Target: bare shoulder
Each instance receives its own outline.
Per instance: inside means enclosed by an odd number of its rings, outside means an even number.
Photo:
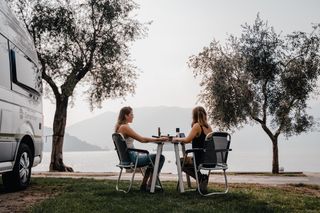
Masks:
[[[201,129],[201,127],[199,123],[195,123],[194,125],[193,123],[192,129],[196,129],[197,130]]]
[[[130,128],[131,129],[129,125],[127,124],[124,124],[120,125],[120,126],[118,130],[118,132],[123,133],[127,132]]]
[[[205,126],[204,129],[205,134],[207,134],[214,131],[212,129],[209,125],[207,128]]]
[[[192,130],[197,133],[197,134],[201,132],[201,127],[199,123],[195,123],[192,127]]]

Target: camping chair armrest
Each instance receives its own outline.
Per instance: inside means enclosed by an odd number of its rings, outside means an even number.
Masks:
[[[149,151],[141,149],[129,148],[128,147],[128,151],[131,151],[141,153],[149,154]]]
[[[193,152],[198,152],[202,151],[203,153],[204,149],[202,148],[192,148],[194,149],[189,149],[184,152],[187,154]]]
[[[232,149],[216,149],[215,152],[225,152],[232,151]]]

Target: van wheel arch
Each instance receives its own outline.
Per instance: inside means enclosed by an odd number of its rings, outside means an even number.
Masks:
[[[35,151],[34,142],[31,136],[29,135],[25,135],[21,140],[19,147],[22,145],[20,144],[26,144],[30,149],[32,156],[32,164],[34,159],[35,153]]]
[[[2,177],[3,183],[5,187],[8,191],[12,191],[24,189],[29,185],[31,178],[31,170],[33,162],[33,155],[31,149],[27,143],[20,143],[16,157],[15,163],[12,171],[2,174]]]

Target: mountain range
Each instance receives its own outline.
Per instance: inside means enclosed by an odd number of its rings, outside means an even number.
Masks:
[[[170,107],[161,106],[157,107],[145,107],[133,109],[134,117],[133,123],[130,125],[139,135],[148,136],[156,135],[159,126],[163,135],[169,134],[174,136],[176,127],[180,127],[180,132],[188,133],[191,128],[192,116],[191,118],[192,109],[190,108]],[[105,113],[78,123],[68,127],[66,130],[70,135],[75,136],[88,143],[105,149],[113,150],[114,146],[112,141],[111,136],[114,131],[114,127],[117,119],[118,113],[112,112],[105,112]],[[248,125],[231,133],[232,139],[231,145],[234,151],[245,153],[267,153],[272,156],[272,145],[269,138],[259,125],[248,126]],[[279,149],[280,157],[282,153],[297,153],[298,157],[300,152],[308,152],[312,155],[318,155],[320,148],[320,144],[318,138],[320,138],[320,131],[315,131],[313,132],[305,133],[298,136],[294,136],[287,139],[280,135],[279,140]],[[156,148],[155,144],[148,144],[136,142],[135,143],[136,148],[141,148],[154,150]],[[316,118],[320,117],[319,110],[320,106],[312,109],[310,113]],[[214,131],[217,131],[218,127],[213,127]],[[172,146],[164,146],[164,148],[169,148]]]
[[[177,127],[179,127],[181,132],[187,133],[190,129],[191,123],[191,109],[175,107],[144,107],[142,108],[133,109],[134,116],[134,120],[131,126],[138,134],[150,137],[153,135],[157,135],[157,130],[159,126],[162,134],[167,135],[167,134],[174,135]],[[116,123],[118,114],[114,112],[105,112],[105,113],[78,123],[71,126],[66,129],[66,132],[81,139],[105,149],[115,149],[111,137],[111,136],[114,131],[114,127]],[[153,145],[136,143],[136,147],[150,148],[155,146]]]
[[[64,138],[63,151],[97,151],[102,150],[102,148],[98,146],[91,144],[87,143],[87,142],[80,139],[77,137],[69,135],[71,134],[66,133]],[[46,152],[51,152],[52,148],[52,136],[53,132],[52,128],[45,127],[44,132],[45,137],[43,151]]]

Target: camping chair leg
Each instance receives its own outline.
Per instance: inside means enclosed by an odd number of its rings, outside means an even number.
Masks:
[[[117,191],[121,191],[125,193],[128,193],[131,189],[135,175],[137,167],[138,161],[138,156],[136,159],[135,165],[132,176],[130,182],[128,189],[126,190],[119,189],[119,184],[121,177],[123,168],[121,168],[119,176],[117,181],[116,188]]]
[[[142,179],[143,179],[146,173],[146,170],[143,168],[139,168],[142,175]]]
[[[197,172],[195,173],[196,179],[197,189],[200,194],[203,195],[200,189],[200,183],[199,178]]]
[[[130,191],[132,184],[132,182],[130,182],[130,184],[127,190],[119,189],[119,184],[121,177],[123,169],[124,168],[121,168],[118,178],[116,185],[116,190],[119,191],[126,193],[128,193]]]
[[[228,191],[228,184],[227,179],[226,172],[227,171],[223,170],[224,174],[225,184],[225,191],[221,192],[214,192],[206,194],[203,194],[199,191],[201,195],[206,196],[208,196],[218,194],[226,194]]]
[[[197,169],[195,157],[193,156],[194,171],[195,173],[196,181],[198,192],[202,195],[203,195],[200,189],[200,183],[198,175],[198,171],[201,171]]]
[[[226,173],[226,170],[223,170],[224,174],[225,182],[225,193],[224,191],[225,195],[228,191],[228,185]]]
[[[186,176],[188,188],[191,188],[191,184],[190,177],[187,173]],[[186,152],[185,148],[185,144],[183,143],[181,143],[182,151],[184,159],[186,157],[185,150]],[[183,160],[183,164],[184,166],[184,162]]]
[[[135,167],[133,172],[132,177],[130,181],[130,185],[128,191],[129,192],[132,186],[135,175],[136,171],[136,167]]]
[[[116,190],[119,191],[120,191],[119,188],[119,183],[122,173],[123,168],[121,168],[120,171],[117,181],[116,186]]]
[[[135,166],[133,172],[132,177],[130,183],[130,189],[131,189],[134,179],[137,167],[138,163],[139,153],[136,158]]]

